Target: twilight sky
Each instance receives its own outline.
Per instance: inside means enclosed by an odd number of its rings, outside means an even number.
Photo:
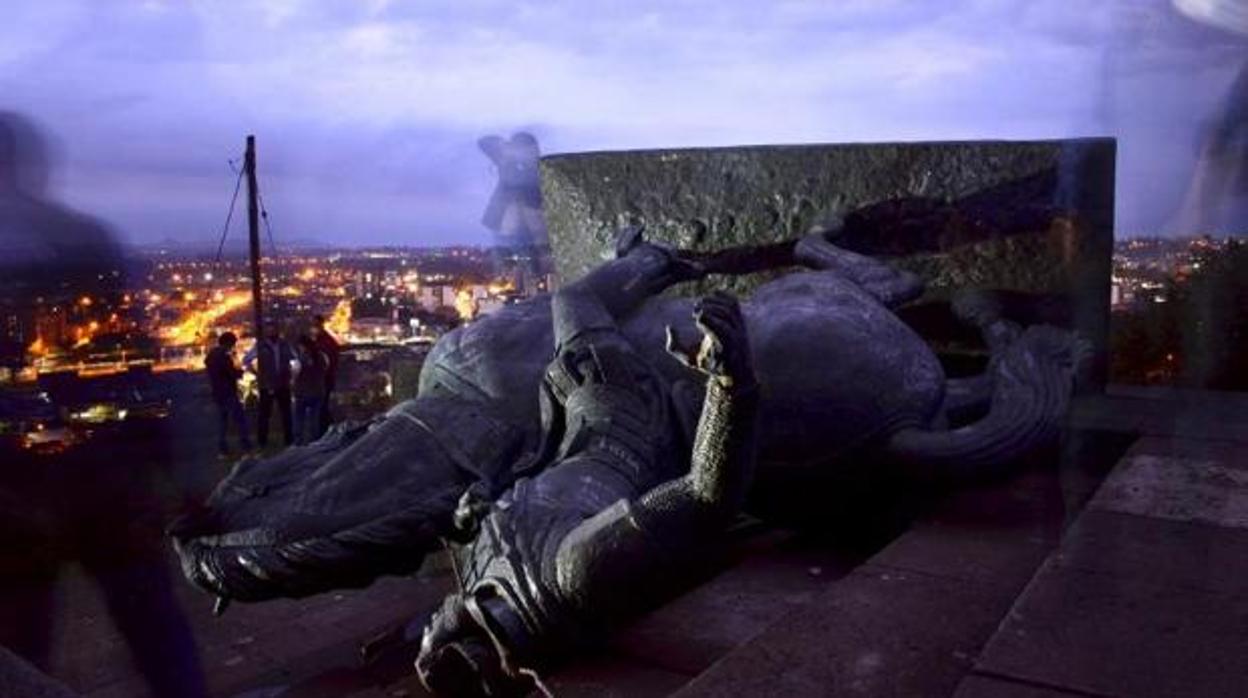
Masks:
[[[1202,126],[1217,113],[1236,71],[1248,56],[1244,39],[1186,20],[1165,0],[635,0],[622,1],[374,0],[6,0],[0,30],[0,109],[20,111],[48,129],[60,155],[54,181],[56,196],[109,222],[125,240],[214,241],[235,179],[226,160],[240,155],[246,133],[258,135],[262,186],[278,239],[302,238],[345,244],[487,243],[491,237],[478,221],[494,182],[490,161],[475,148],[478,136],[527,129],[537,135],[545,152],[733,144],[1114,135],[1120,138],[1118,234],[1177,233],[1175,217],[1193,170]]]

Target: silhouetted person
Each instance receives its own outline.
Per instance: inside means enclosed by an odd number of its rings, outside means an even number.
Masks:
[[[310,442],[318,436],[322,408],[326,395],[326,385],[329,360],[317,345],[316,341],[307,335],[301,335],[298,341],[297,354],[299,369],[294,385],[294,430],[296,443],[302,445]]]
[[[325,394],[321,404],[317,436],[324,434],[332,422],[331,405],[332,394],[336,386],[337,375],[341,351],[341,345],[325,326],[325,318],[321,315],[315,315],[313,326],[313,337],[318,348],[325,355],[327,362],[325,381]]]
[[[235,334],[227,331],[219,337],[217,346],[209,351],[204,362],[214,401],[219,413],[218,445],[221,455],[229,455],[227,436],[229,424],[233,422],[238,432],[241,447],[245,450],[250,450],[252,446],[245,420],[243,407],[238,394],[238,381],[244,373],[236,364],[234,354],[237,338]]]
[[[153,693],[159,696],[203,696],[204,684],[190,629],[173,595],[162,538],[162,504],[153,482],[157,468],[170,464],[164,421],[135,419],[110,430],[101,429],[61,453],[39,454],[10,441],[0,445],[0,630],[0,642],[48,672],[55,612],[55,584],[64,566],[75,561],[98,584],[109,611]],[[104,297],[119,290],[122,266],[117,243],[100,224],[46,199],[47,162],[42,137],[24,117],[0,111],[0,293],[11,306],[34,312],[52,312],[83,296]],[[66,619],[63,632],[98,632]]]
[[[265,336],[257,339],[255,344],[244,357],[244,364],[257,375],[259,386],[257,442],[261,448],[267,446],[272,409],[276,405],[280,417],[285,445],[292,445],[294,441],[292,418],[292,362],[296,359],[293,347],[283,336],[279,324],[270,321],[265,328]]]

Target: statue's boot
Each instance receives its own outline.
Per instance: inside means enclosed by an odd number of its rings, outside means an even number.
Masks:
[[[475,404],[442,399],[403,402],[384,417],[352,428],[337,428],[312,445],[287,449],[269,459],[244,458],[218,486],[203,509],[178,520],[169,528],[186,577],[196,585],[225,600],[258,601],[281,597],[300,597],[340,588],[363,587],[382,575],[413,573],[451,528],[451,517],[460,494],[471,485],[507,475],[492,470],[512,462],[524,436]],[[457,433],[465,440],[450,442]]]

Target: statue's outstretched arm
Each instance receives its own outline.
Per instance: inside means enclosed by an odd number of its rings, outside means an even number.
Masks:
[[[758,393],[744,322],[735,298],[720,293],[701,300],[694,315],[705,336],[696,356],[679,348],[669,330],[669,351],[707,375],[707,392],[692,451],[690,470],[686,475],[658,486],[632,502],[623,500],[582,523],[563,539],[557,557],[558,578],[561,591],[579,607],[616,617],[632,610],[626,603],[671,590],[680,566],[705,540],[730,523],[739,510],[751,480],[755,460]],[[650,593],[620,594],[622,588],[637,589],[640,583]]]
[[[834,245],[827,237],[836,230],[816,229],[802,238],[767,244],[726,248],[712,252],[684,252],[687,257],[701,266],[704,272],[712,274],[735,275],[780,269],[796,265],[836,274],[849,280],[877,298],[884,306],[895,307],[919,297],[925,288],[922,279],[913,273],[899,269],[884,261]]]
[[[677,283],[696,279],[704,275],[701,267],[682,258],[678,253],[644,241],[640,227],[628,227],[617,233],[617,257],[596,267],[583,277],[559,289],[552,298],[552,311],[556,350],[570,343],[579,335],[597,331],[618,332],[618,324],[649,299]]]

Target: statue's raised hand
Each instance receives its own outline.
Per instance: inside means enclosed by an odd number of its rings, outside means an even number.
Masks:
[[[699,300],[695,306],[693,316],[696,324],[703,334],[700,344],[695,347],[684,346],[673,327],[668,326],[666,332],[667,351],[684,364],[719,382],[726,387],[753,385],[755,378],[745,321],[736,298],[724,292],[715,292]]]

